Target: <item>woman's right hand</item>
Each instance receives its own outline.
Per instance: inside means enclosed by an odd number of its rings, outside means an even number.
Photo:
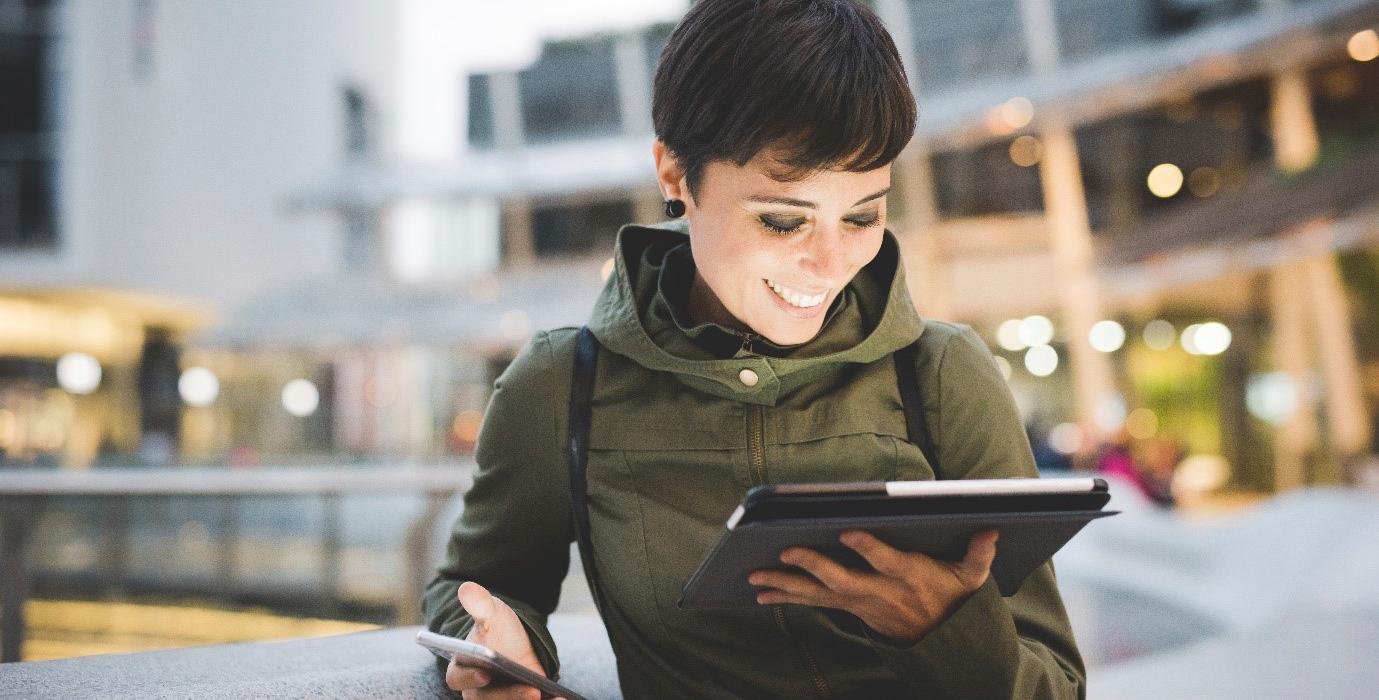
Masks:
[[[465,640],[483,645],[508,658],[527,667],[544,676],[545,672],[534,652],[523,624],[512,609],[482,586],[473,582],[465,582],[458,588],[457,595],[462,607],[476,622]],[[541,690],[528,685],[509,684],[501,682],[497,687],[488,687],[493,681],[490,673],[484,670],[457,664],[452,658],[445,675],[446,684],[451,689],[461,691],[465,700],[541,700]]]

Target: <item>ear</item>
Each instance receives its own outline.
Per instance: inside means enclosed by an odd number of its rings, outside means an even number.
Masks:
[[[659,189],[664,200],[679,199],[687,202],[691,200],[684,171],[674,153],[659,138],[653,142],[652,148]]]

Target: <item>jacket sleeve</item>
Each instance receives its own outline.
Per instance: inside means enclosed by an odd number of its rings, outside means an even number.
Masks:
[[[556,678],[559,670],[557,650],[545,622],[557,605],[561,584],[568,570],[573,531],[564,463],[559,446],[562,417],[555,412],[567,404],[559,399],[560,386],[568,386],[568,372],[558,373],[548,336],[544,333],[532,338],[497,381],[482,422],[476,453],[478,471],[472,488],[465,494],[463,511],[453,526],[444,563],[426,589],[422,602],[428,630],[464,639],[474,624],[457,599],[456,589],[463,581],[477,581],[509,605],[523,622],[535,652],[549,677]]]
[[[896,645],[867,631],[873,647],[918,696],[952,698],[1077,699],[1085,698],[1085,670],[1056,583],[1052,561],[1035,570],[1015,595],[1005,599],[990,578],[945,621],[913,645]],[[963,328],[947,338],[934,363],[919,372],[924,381],[935,382],[926,393],[926,412],[938,414],[934,441],[946,479],[1036,477],[1037,472],[1022,421],[1007,385],[984,342],[969,328]],[[928,404],[937,395],[938,405]]]

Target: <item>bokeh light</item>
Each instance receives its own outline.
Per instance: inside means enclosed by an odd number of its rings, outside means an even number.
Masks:
[[[281,393],[281,402],[285,410],[290,414],[297,417],[306,417],[315,413],[319,405],[320,397],[319,391],[315,384],[306,379],[298,378],[286,383]]]
[[[1019,351],[1024,349],[1028,346],[1021,340],[1021,328],[1022,322],[1018,319],[1012,319],[1002,322],[997,330],[997,342],[1003,349],[1013,352]]]
[[[1164,163],[1154,167],[1147,176],[1147,184],[1151,193],[1161,198],[1167,198],[1176,195],[1182,188],[1184,181],[1183,173],[1179,167],[1170,163]]]
[[[1253,376],[1247,381],[1246,392],[1246,406],[1251,415],[1273,425],[1282,425],[1296,412],[1299,402],[1300,394],[1298,386],[1291,376],[1284,372],[1271,372]]]
[[[1222,323],[1216,321],[1199,324],[1192,324],[1185,329],[1181,337],[1182,346],[1189,354],[1211,356],[1218,355],[1228,349],[1232,340],[1231,330]]]
[[[1177,340],[1177,331],[1170,322],[1160,319],[1155,319],[1147,323],[1142,333],[1145,344],[1152,349],[1159,350],[1165,350],[1171,348]]]
[[[1125,330],[1121,324],[1113,320],[1102,320],[1093,325],[1089,333],[1089,342],[1094,349],[1104,353],[1114,352],[1122,347],[1126,338]]]
[[[1173,488],[1175,492],[1183,492],[1199,494],[1212,492],[1224,486],[1230,475],[1230,465],[1222,456],[1207,454],[1196,454],[1188,457],[1179,464],[1173,476]]]
[[[1041,315],[1031,315],[1021,320],[1019,330],[1019,340],[1026,347],[1031,347],[1046,345],[1052,341],[1055,330],[1051,320]]]
[[[192,407],[203,407],[208,406],[215,401],[219,394],[220,386],[218,378],[212,371],[204,367],[191,367],[183,371],[178,380],[178,392],[184,402]]]
[[[1351,58],[1360,62],[1367,62],[1379,57],[1379,34],[1373,29],[1368,29],[1355,33],[1347,42],[1347,51]]]
[[[1046,377],[1052,374],[1059,364],[1059,359],[1056,351],[1048,345],[1038,345],[1027,350],[1024,356],[1024,363],[1028,371],[1036,377]]]
[[[1188,178],[1188,186],[1191,193],[1195,196],[1201,198],[1211,197],[1219,191],[1222,179],[1220,173],[1215,168],[1204,166],[1192,170]]]
[[[1116,393],[1112,392],[1103,395],[1097,400],[1093,409],[1093,420],[1097,428],[1106,434],[1114,433],[1124,426],[1127,418],[1127,408],[1123,397]]]
[[[1034,111],[1033,105],[1027,98],[1017,96],[1006,101],[1000,108],[1001,117],[1010,129],[1019,129],[1023,128],[1031,123]]]
[[[1065,455],[1075,454],[1083,448],[1084,438],[1081,428],[1074,423],[1066,422],[1057,425],[1051,429],[1048,438],[1050,446],[1056,451]]]
[[[72,394],[83,395],[93,393],[100,384],[102,376],[102,369],[98,360],[89,354],[80,352],[71,352],[60,357],[56,366],[56,373],[59,386],[64,390]]]
[[[1140,440],[1150,439],[1158,433],[1159,421],[1157,414],[1149,408],[1141,407],[1130,412],[1125,421],[1126,428],[1131,437]]]
[[[1042,142],[1037,137],[1027,134],[1018,137],[1011,142],[1008,151],[1009,156],[1014,163],[1022,167],[1031,167],[1038,164],[1042,158],[1043,152]]]

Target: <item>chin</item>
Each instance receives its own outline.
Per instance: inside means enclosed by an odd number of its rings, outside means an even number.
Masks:
[[[821,329],[819,325],[810,324],[806,326],[778,325],[757,331],[766,339],[779,346],[791,346],[805,343],[816,337]]]

